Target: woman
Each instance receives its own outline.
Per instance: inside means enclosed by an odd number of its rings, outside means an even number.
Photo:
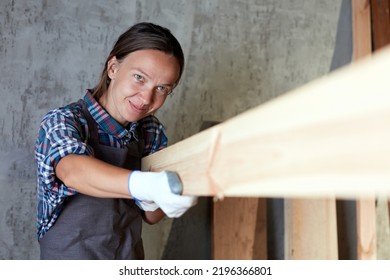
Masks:
[[[51,111],[45,115],[41,123],[35,149],[35,157],[37,162],[38,192],[37,222],[41,259],[144,259],[141,236],[142,218],[148,223],[152,224],[161,220],[165,214],[170,217],[178,217],[197,202],[196,197],[184,196],[172,193],[171,188],[181,188],[181,181],[175,172],[139,172],[141,158],[167,146],[167,139],[162,125],[153,115],[164,103],[167,97],[177,85],[183,72],[184,58],[181,46],[168,29],[151,23],[140,23],[133,26],[119,37],[106,61],[99,83],[94,89],[88,90],[83,99],[64,107]]]

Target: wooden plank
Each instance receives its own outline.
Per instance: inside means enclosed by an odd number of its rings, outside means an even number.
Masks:
[[[355,61],[371,54],[372,49],[371,34],[371,15],[370,0],[352,0],[352,19],[353,41],[353,60]]]
[[[376,219],[376,215],[375,198],[367,199],[360,199],[356,201],[357,217],[357,259],[362,260],[376,259],[377,252]]]
[[[267,201],[263,198],[245,198],[237,199],[227,198],[223,200],[214,201],[213,205],[212,234],[212,256],[216,259],[238,259],[237,251],[241,259],[254,259],[263,260],[267,259],[267,211],[266,207]],[[258,209],[256,211],[242,212],[242,205],[252,205],[258,203],[253,207]],[[209,122],[202,123],[201,131],[219,123],[217,122]],[[245,242],[246,246],[241,246],[242,241],[240,237],[245,236]],[[232,215],[232,208],[239,212]],[[230,228],[226,228],[226,221],[229,221]],[[244,219],[246,224],[244,227],[240,224]]]
[[[267,259],[266,219],[265,211],[266,199],[252,198],[226,198],[222,201],[218,201],[214,203],[213,218],[213,259],[218,260],[242,260]]]
[[[286,218],[285,227],[285,258],[289,260],[338,260],[337,232],[336,209],[336,202],[334,198],[329,199],[290,199],[285,201],[285,214]]]
[[[382,48],[390,44],[390,0],[371,0],[372,33],[373,41],[372,39],[373,47],[374,51]]]
[[[357,237],[357,259],[376,259],[376,221],[375,200],[375,196],[358,199],[356,203]],[[353,0],[352,5],[353,31],[353,63],[367,56],[371,55],[372,49],[371,34],[371,6],[369,0]]]
[[[315,198],[330,196],[348,198],[355,198],[364,195],[390,195],[390,145],[390,97],[388,84],[390,64],[390,49],[386,48],[370,57],[335,71],[319,79],[213,127],[208,129],[143,159],[142,170],[172,170],[178,172],[184,184],[184,194],[206,196],[238,196]]]
[[[255,260],[264,260],[268,259],[268,251],[267,218],[267,198],[258,198],[257,215],[256,220],[255,235],[254,239],[252,259]]]

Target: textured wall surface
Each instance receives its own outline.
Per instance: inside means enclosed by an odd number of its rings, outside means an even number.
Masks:
[[[310,1],[300,0],[278,1],[193,1],[191,12],[186,16],[185,35],[182,40],[186,45],[188,63],[183,82],[179,91],[167,107],[162,112],[173,141],[178,141],[198,132],[203,121],[208,120],[223,121],[325,73],[329,71],[330,61],[334,45],[335,34],[341,1]]]
[[[169,27],[183,45],[187,63],[182,81],[158,115],[166,126],[171,144],[197,133],[204,121],[223,121],[324,74],[329,71],[334,46],[340,6],[340,0],[315,1],[305,0],[274,1],[270,0],[211,0],[207,1],[159,0],[137,1],[127,0],[105,1],[100,0],[70,1],[51,0],[21,1],[2,0],[0,5],[0,131],[2,137],[0,151],[0,259],[37,259],[39,254],[35,233],[36,178],[33,150],[40,119],[49,110],[76,100],[83,96],[85,89],[95,85],[105,59],[115,39],[131,25],[139,21],[150,21]],[[171,220],[166,219],[158,225],[145,227],[144,235],[147,259],[161,259],[170,230]]]

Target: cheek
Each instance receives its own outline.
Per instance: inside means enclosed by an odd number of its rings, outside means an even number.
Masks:
[[[164,99],[159,99],[155,100],[154,105],[155,106],[153,106],[155,110],[156,110],[163,106],[165,102],[166,98],[162,98]]]
[[[128,82],[124,81],[116,81],[115,87],[116,95],[119,97],[125,98],[133,95],[136,91],[136,90],[132,84]]]

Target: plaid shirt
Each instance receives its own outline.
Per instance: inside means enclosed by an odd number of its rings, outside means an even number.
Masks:
[[[77,194],[75,190],[68,187],[61,182],[55,175],[55,168],[60,159],[69,154],[89,155],[93,154],[92,148],[86,143],[85,133],[88,133],[87,122],[82,113],[81,106],[75,103],[47,112],[41,123],[38,136],[35,147],[35,157],[37,164],[38,195],[37,216],[37,220],[38,240],[48,231],[55,222],[61,212],[64,200],[68,197]],[[149,116],[135,123],[130,123],[126,129],[117,122],[105,111],[88,91],[84,97],[89,111],[97,123],[100,144],[115,147],[122,148],[133,138],[138,139],[136,126],[141,125],[144,131],[144,137],[145,147],[143,156],[151,154],[166,147],[167,145],[167,139],[163,125],[153,116]]]

